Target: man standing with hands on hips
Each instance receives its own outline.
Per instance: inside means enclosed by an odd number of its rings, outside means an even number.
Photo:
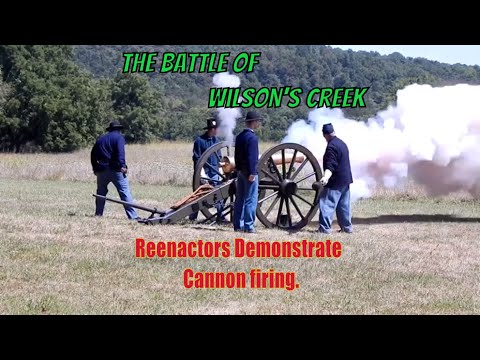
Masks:
[[[256,212],[258,197],[258,175],[257,170],[259,153],[258,138],[254,131],[260,126],[261,116],[257,113],[253,111],[247,113],[245,120],[246,128],[236,137],[235,146],[235,162],[238,175],[236,186],[236,195],[234,207],[234,231],[244,231],[248,233],[256,233],[255,226]]]
[[[343,141],[336,136],[332,124],[325,124],[322,129],[323,135],[328,144],[323,159],[323,165],[324,175],[319,181],[324,187],[320,195],[319,204],[320,215],[319,216],[319,227],[318,232],[323,233],[330,234],[334,211],[336,210],[337,220],[341,229],[340,232],[352,233],[350,193],[350,185],[353,181],[351,170],[348,147]]]

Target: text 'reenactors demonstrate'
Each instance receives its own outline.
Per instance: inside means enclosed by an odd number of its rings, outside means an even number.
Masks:
[[[276,259],[283,258],[311,258],[322,259],[326,258],[339,259],[342,254],[342,246],[340,242],[328,240],[324,241],[310,241],[306,240],[296,241],[247,241],[242,238],[235,238],[232,249],[229,241],[206,241],[202,240],[192,241],[147,241],[142,238],[137,238],[135,245],[135,257],[140,258],[198,259],[221,258],[231,258],[248,259],[257,258],[261,259],[272,258]],[[290,291],[301,287],[297,281],[295,272],[276,271],[275,269],[265,269],[253,268],[246,272],[199,272],[187,267],[183,272],[183,284],[185,288],[215,289],[228,288],[277,289],[284,289]]]
[[[243,89],[239,87],[211,87],[208,104],[208,108],[245,108],[256,107],[278,108],[285,104],[290,108],[295,108],[301,105],[303,100],[308,108],[319,108],[323,107],[334,108],[366,107],[364,97],[369,88],[367,87],[313,88],[304,94],[304,90],[300,87],[285,86],[281,87],[264,87],[257,89],[251,87]],[[130,53],[123,53],[124,62],[123,67],[123,72],[142,73],[211,73],[219,73],[231,71],[235,73],[251,73],[260,62],[261,52],[242,52],[234,56],[227,52],[200,53],[190,52],[177,53],[167,52],[162,54],[160,62],[158,63],[159,54],[155,52],[134,52]]]

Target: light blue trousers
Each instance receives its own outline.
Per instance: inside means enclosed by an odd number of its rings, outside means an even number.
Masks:
[[[339,225],[344,232],[351,233],[353,230],[351,219],[350,186],[349,185],[339,190],[335,190],[324,187],[320,195],[319,204],[319,209],[320,213],[319,218],[319,232],[326,233],[331,233],[332,229],[331,228],[333,219],[333,215],[335,211]]]
[[[108,192],[108,186],[111,181],[114,184],[122,201],[133,202],[133,198],[130,192],[129,187],[128,180],[123,173],[114,171],[110,169],[108,169],[101,172],[97,173],[97,194],[100,195],[106,196]],[[96,207],[95,216],[102,216],[104,211],[105,204],[105,200],[96,197]],[[136,219],[138,216],[135,209],[133,207],[124,205],[124,207],[126,214],[129,219]]]
[[[247,176],[240,172],[238,174],[236,185],[236,194],[234,208],[234,229],[237,230],[251,231],[255,230],[256,211],[258,200],[258,175],[256,176],[254,181],[250,182]]]

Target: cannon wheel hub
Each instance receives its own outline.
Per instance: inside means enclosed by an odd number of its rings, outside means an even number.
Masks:
[[[280,192],[283,196],[287,196],[288,197],[293,195],[296,194],[298,185],[293,181],[289,179],[284,179],[281,184],[280,187]]]

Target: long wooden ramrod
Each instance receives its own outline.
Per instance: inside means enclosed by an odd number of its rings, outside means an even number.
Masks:
[[[92,196],[116,203],[133,207],[142,210],[157,214],[164,215],[166,211],[157,210],[157,208],[150,208],[140,205],[134,203],[130,203],[125,201],[119,200],[104,196],[95,194],[92,194]]]

